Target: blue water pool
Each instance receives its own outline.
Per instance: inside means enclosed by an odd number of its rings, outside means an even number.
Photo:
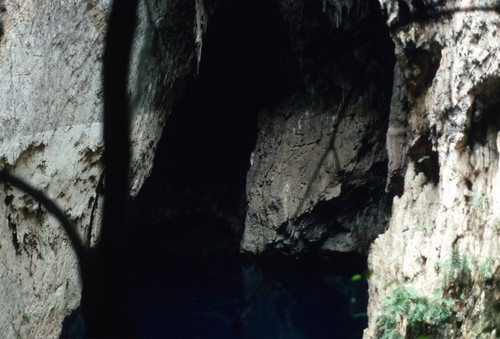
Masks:
[[[163,225],[150,233],[139,242],[131,268],[130,291],[130,304],[142,337],[151,338],[193,339],[198,338],[270,338],[274,339],[285,338],[361,338],[363,329],[367,326],[366,312],[367,296],[366,282],[351,282],[351,275],[363,268],[359,261],[351,260],[348,255],[328,260],[316,257],[293,258],[269,254],[258,257],[244,257],[238,253],[238,237],[225,234],[213,229],[192,231],[182,230],[164,232]]]

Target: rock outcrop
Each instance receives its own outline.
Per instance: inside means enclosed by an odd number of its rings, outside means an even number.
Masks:
[[[278,4],[283,24],[289,29],[292,54],[299,62],[298,87],[283,97],[277,106],[264,109],[259,115],[257,145],[251,157],[251,165],[247,178],[247,193],[248,207],[241,249],[250,252],[260,252],[272,248],[292,254],[309,251],[364,252],[374,237],[385,229],[389,204],[384,188],[386,173],[385,131],[387,127],[390,93],[392,88],[393,46],[386,38],[387,33],[377,2],[353,1],[344,4],[330,1],[322,3],[285,1]]]
[[[75,224],[86,244],[92,246],[98,237],[101,215],[104,174],[101,161],[103,149],[102,134],[102,56],[110,1],[95,1],[43,2],[35,1],[7,1],[1,8],[2,35],[0,45],[0,102],[3,109],[0,113],[0,166],[5,167],[43,191],[56,201]],[[37,202],[9,186],[2,183],[0,215],[5,216],[0,223],[0,333],[5,337],[45,338],[58,336],[63,318],[79,305],[81,287],[76,259],[61,227]],[[133,108],[132,127],[132,142],[131,195],[135,195],[151,170],[154,152],[165,122],[177,95],[182,92],[186,77],[196,70],[196,45],[204,30],[202,15],[195,16],[195,10],[204,11],[201,6],[181,1],[149,1],[141,3],[130,77],[130,91]]]
[[[154,223],[198,213],[227,219],[233,231],[243,233],[241,250],[253,253],[275,250],[295,256],[305,252],[368,252],[371,271],[368,339],[398,333],[409,337],[428,334],[444,337],[492,337],[500,331],[498,310],[500,306],[500,200],[499,151],[500,111],[499,13],[497,1],[371,0],[284,0],[247,2],[246,0],[141,1],[129,83],[132,112],[132,156],[130,196],[136,196],[151,171],[157,146],[170,112],[178,108],[182,114],[191,114],[177,125],[192,128],[189,119],[199,119],[207,125],[190,131],[200,141],[184,143],[203,156],[190,153],[181,158],[189,169],[165,167],[159,177],[170,174],[179,182],[159,185],[145,205],[156,213],[144,218]],[[110,0],[53,2],[17,1],[0,2],[0,167],[5,167],[44,191],[58,203],[75,224],[88,247],[98,240],[105,180],[102,165],[102,54]],[[0,333],[6,337],[57,337],[63,318],[79,305],[81,287],[75,257],[63,231],[35,200],[2,183],[0,215],[5,216],[0,224]],[[421,305],[422,314],[410,314],[389,307],[392,299]],[[218,39],[214,36],[236,24],[242,15],[248,15],[235,31]],[[224,149],[219,154],[199,147],[211,137],[210,147]],[[216,25],[208,42],[203,38],[212,20]],[[220,171],[233,160],[236,174]],[[256,39],[252,31],[256,16],[261,30]],[[245,124],[255,123],[256,130],[237,131]],[[252,154],[233,156],[235,151],[253,148]],[[182,130],[172,139],[180,145],[185,137]],[[428,319],[430,310],[438,312],[440,321]],[[213,161],[220,165],[209,170],[203,167]],[[194,75],[199,75],[198,83],[188,83]],[[247,207],[240,197],[246,189]],[[227,185],[223,180],[235,180],[236,185]],[[219,127],[232,118],[227,135],[228,127]]]
[[[387,142],[389,169],[388,189],[395,194],[388,231],[377,238],[371,247],[369,261],[373,274],[370,280],[369,328],[365,333],[365,338],[379,338],[382,334],[399,333],[407,337],[419,335],[434,335],[438,337],[491,338],[499,335],[500,275],[500,234],[498,172],[499,152],[500,68],[499,57],[500,39],[498,32],[500,17],[495,2],[475,1],[380,1],[387,12],[397,58]],[[448,318],[434,315],[435,324],[419,325],[417,316],[400,311],[401,320],[392,325],[384,321],[384,316],[394,316],[389,309],[395,301],[394,294],[404,289],[413,291],[431,305],[425,312],[431,312],[430,307],[450,313]],[[446,308],[446,301],[451,301],[452,305]]]

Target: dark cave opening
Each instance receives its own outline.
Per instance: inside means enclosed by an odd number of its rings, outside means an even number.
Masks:
[[[409,151],[409,155],[411,159],[415,164],[415,169],[417,173],[422,172],[429,181],[436,185],[439,183],[440,175],[440,170],[439,159],[437,151],[433,147],[431,138],[430,133],[426,133],[419,136],[415,143],[411,146]]]
[[[470,93],[474,98],[473,104],[469,112],[470,118],[470,127],[468,133],[468,144],[472,149],[477,145],[485,146],[489,141],[495,150],[497,148],[495,140],[497,133],[500,129],[500,120],[498,114],[500,110],[500,78],[496,77],[490,77],[475,87]]]
[[[198,76],[193,79],[168,119],[156,153],[152,174],[145,184],[135,202],[140,215],[157,214],[161,209],[163,221],[179,218],[221,219],[233,232],[241,233],[245,214],[245,191],[246,173],[250,165],[250,155],[255,145],[257,129],[257,115],[263,108],[276,105],[285,93],[295,87],[297,69],[286,37],[280,29],[276,15],[270,2],[261,0],[248,3],[241,1],[222,1],[218,3],[203,43],[202,55]],[[154,211],[147,209],[153,205]]]
[[[265,108],[274,108],[286,95],[300,90],[307,92],[310,83],[321,88],[319,96],[331,93],[330,80],[323,78],[339,65],[339,73],[363,83],[366,78],[360,65],[373,51],[365,45],[360,53],[350,53],[360,37],[357,30],[345,33],[338,27],[327,29],[335,14],[324,15],[319,2],[312,3],[303,13],[310,20],[303,20],[301,32],[290,32],[277,17],[276,2],[265,0],[221,0],[217,5],[204,40],[199,74],[191,82],[169,118],[157,150],[152,173],[132,205],[133,243],[130,253],[129,303],[143,337],[222,338],[329,338],[333,335],[357,339],[366,325],[367,281],[352,282],[351,276],[366,270],[366,256],[342,253],[323,258],[311,253],[298,258],[272,253],[256,258],[244,257],[238,252],[245,212],[245,185],[250,156],[256,141],[258,113]],[[381,15],[372,15],[365,24],[372,28],[361,40],[368,41],[378,38],[379,27],[384,27],[382,47],[376,45],[375,52],[385,51],[385,43],[390,40]],[[330,206],[321,204],[315,211],[319,217],[329,218],[334,214]],[[350,14],[348,29],[359,26],[358,18]],[[338,100],[338,91],[325,100],[329,102]],[[339,206],[343,209],[353,208],[353,204],[342,202]],[[290,41],[292,33],[302,36],[294,42]],[[81,320],[76,313],[74,321],[80,326]],[[372,1],[369,5],[378,9],[378,2]],[[385,101],[384,93],[377,100]],[[349,63],[356,58],[360,64]],[[343,48],[349,53],[338,53]],[[361,197],[354,193],[353,200]]]
[[[199,73],[191,82],[168,119],[156,153],[153,171],[133,203],[134,243],[130,302],[144,337],[268,338],[275,337],[304,338],[329,338],[335,333],[347,338],[358,338],[366,325],[367,281],[352,283],[351,275],[366,271],[366,256],[349,253],[333,255],[326,259],[312,253],[301,256],[300,260],[271,252],[257,258],[243,256],[238,252],[246,210],[246,176],[250,163],[250,155],[256,144],[258,113],[264,109],[273,109],[285,96],[298,91],[306,91],[311,82],[322,89],[317,93],[329,93],[330,80],[321,78],[339,59],[348,64],[348,57],[336,55],[336,44],[344,44],[346,49],[351,49],[357,36],[353,34],[333,42],[324,42],[334,33],[321,31],[328,27],[328,18],[323,18],[320,26],[315,20],[322,15],[321,8],[315,5],[312,20],[304,26],[301,39],[307,44],[300,49],[291,42],[289,32],[278,18],[279,12],[274,2],[265,0],[226,0],[218,3],[210,20],[204,41]],[[356,66],[345,70],[349,77],[363,79],[362,71]]]

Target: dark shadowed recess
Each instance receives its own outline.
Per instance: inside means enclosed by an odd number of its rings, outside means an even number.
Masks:
[[[193,216],[222,218],[233,231],[241,232],[245,213],[245,182],[251,152],[255,146],[257,114],[261,109],[275,105],[296,84],[296,69],[286,37],[278,27],[278,21],[269,1],[220,1],[209,23],[203,46],[199,75],[194,79],[168,119],[156,155],[153,173],[141,191],[136,203],[142,213],[151,216],[151,223]],[[142,221],[149,216],[140,216]]]
[[[349,254],[337,255],[327,259],[312,254],[296,259],[270,252],[257,258],[240,256],[239,247],[246,209],[245,185],[250,156],[256,142],[258,113],[263,109],[272,109],[286,96],[304,86],[304,67],[321,68],[313,62],[314,49],[322,45],[316,41],[309,45],[308,56],[301,66],[290,41],[290,33],[279,18],[275,2],[267,0],[226,0],[218,3],[210,20],[204,42],[199,74],[193,79],[168,120],[157,151],[152,174],[135,200],[132,211],[135,228],[133,255],[130,263],[131,275],[129,301],[134,311],[142,337],[187,338],[332,338],[359,338],[366,324],[367,282],[352,282],[350,276],[366,271],[366,257]],[[318,76],[321,72],[306,72]]]

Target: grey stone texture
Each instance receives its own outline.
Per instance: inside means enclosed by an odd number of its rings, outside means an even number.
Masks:
[[[455,338],[460,330],[462,338],[495,338],[494,321],[498,329],[498,314],[491,311],[500,300],[498,285],[500,275],[500,242],[498,166],[500,62],[499,55],[500,39],[498,32],[500,17],[494,6],[499,3],[491,1],[422,1],[427,7],[427,17],[410,1],[379,1],[388,13],[388,23],[396,49],[397,59],[391,110],[387,139],[389,162],[389,175],[388,188],[396,191],[388,230],[374,241],[370,250],[369,263],[374,275],[370,278],[369,327],[365,332],[365,338],[378,338],[376,320],[384,311],[383,300],[397,284],[406,284],[429,298],[437,287],[451,294],[445,282],[450,258],[457,253],[467,262],[471,285],[464,295],[465,300],[457,303],[459,309],[457,317],[463,320],[455,327],[450,325],[438,336]],[[410,336],[404,322],[399,324],[397,330],[404,336]],[[488,284],[484,282],[487,275],[492,279]],[[488,274],[483,270],[488,262]]]
[[[106,0],[34,1],[5,1],[1,16],[3,31],[0,47],[0,166],[25,179],[55,200],[77,227],[86,244],[93,245],[98,237],[102,210],[103,175],[102,161],[103,146],[102,133],[102,62],[106,25],[111,3]],[[63,318],[79,305],[81,287],[76,259],[64,233],[56,220],[45,212],[36,201],[7,185],[2,184],[0,211],[0,330],[2,337],[58,338]],[[195,8],[194,3],[181,1],[150,1],[141,3],[130,74],[130,93],[133,112],[132,123],[132,162],[130,195],[135,195],[150,172],[156,144],[176,96],[182,92],[186,77],[196,69],[195,46]]]
[[[500,43],[498,1],[423,1],[274,0],[281,27],[286,33],[296,67],[297,86],[288,88],[276,103],[266,105],[259,111],[256,146],[250,158],[246,186],[247,211],[241,245],[243,252],[258,253],[271,249],[289,254],[345,252],[369,253],[369,266],[374,272],[369,281],[369,327],[365,331],[365,338],[379,338],[376,319],[384,311],[382,302],[396,284],[408,284],[426,296],[443,283],[443,265],[455,251],[469,258],[472,285],[461,313],[461,337],[494,337],[494,330],[480,334],[493,304],[500,299],[497,288],[500,277],[500,186],[499,179]],[[0,4],[0,167],[6,167],[52,197],[77,226],[82,238],[90,247],[98,240],[102,208],[103,179],[102,102],[101,74],[106,22],[110,4],[108,0],[29,1],[14,0]],[[63,318],[79,305],[81,288],[76,259],[61,227],[36,201],[3,183],[0,196],[0,333],[5,337],[58,338]],[[150,173],[157,144],[168,117],[191,77],[197,74],[204,45],[203,37],[218,1],[141,1],[129,83],[132,112],[132,159],[130,196],[135,196]],[[485,278],[484,262],[489,262],[490,278]],[[456,329],[448,328],[445,335],[457,335]],[[381,21],[380,10],[387,14],[386,22]],[[396,329],[406,336],[404,324]]]
[[[257,145],[251,157],[251,166],[247,178],[247,191],[248,209],[241,249],[245,251],[257,253],[271,248],[292,254],[309,251],[332,252],[366,252],[371,241],[385,229],[389,203],[384,190],[387,162],[385,143],[392,78],[391,54],[394,48],[388,39],[375,42],[374,35],[384,34],[384,23],[373,18],[378,8],[365,2],[323,2],[323,8],[311,9],[311,2],[279,2],[284,25],[294,26],[290,30],[292,50],[299,61],[303,86],[285,98],[275,107],[263,110],[259,115]],[[318,36],[327,36],[328,40],[322,42],[323,49],[310,51]],[[313,29],[308,26],[317,21],[323,23],[322,27]],[[301,16],[305,12],[309,13],[309,17]]]

